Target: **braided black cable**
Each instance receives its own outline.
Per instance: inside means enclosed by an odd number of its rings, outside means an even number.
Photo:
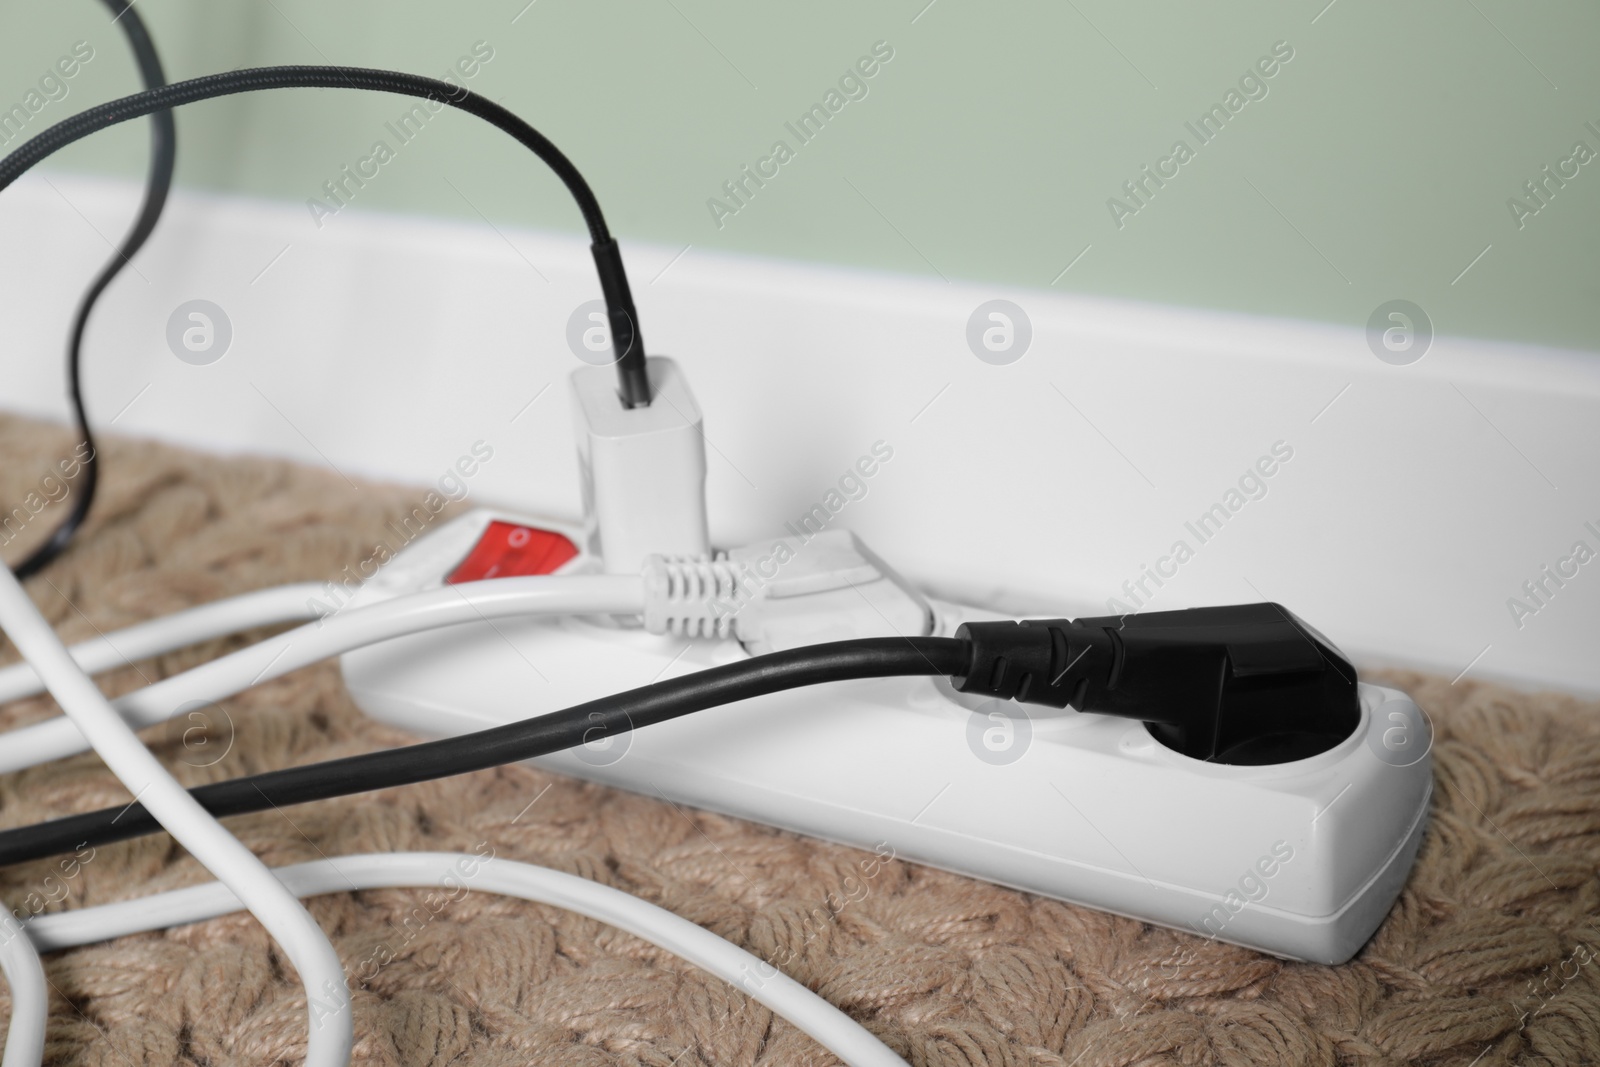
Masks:
[[[617,364],[622,401],[629,407],[649,405],[650,394],[643,343],[637,328],[638,318],[617,246],[607,227],[599,203],[578,169],[553,143],[510,110],[459,85],[408,73],[354,67],[301,65],[246,69],[215,74],[152,89],[87,109],[47,128],[0,161],[0,192],[22,174],[58,150],[99,130],[160,111],[219,97],[269,89],[294,88],[363,89],[437,101],[476,116],[513,137],[543,160],[559,177],[577,203],[591,238],[591,248],[606,300],[614,350],[622,354]]]
[[[161,218],[172,184],[176,155],[175,121],[169,109],[151,113],[152,146],[145,195],[137,218],[118,249],[89,286],[78,306],[69,338],[67,354],[68,393],[81,442],[82,470],[70,511],[49,537],[13,569],[23,579],[37,573],[62,553],[83,524],[92,505],[98,484],[99,465],[98,450],[89,424],[82,391],[82,349],[88,321],[103,292],[144,245]],[[147,89],[166,85],[164,70],[144,23],[126,0],[102,0],[122,27]]]

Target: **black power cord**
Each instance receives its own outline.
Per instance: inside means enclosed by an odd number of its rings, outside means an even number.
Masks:
[[[1280,606],[1268,603],[1157,612],[1134,616],[967,624],[954,637],[876,638],[827,643],[765,655],[613,695],[542,716],[451,738],[214,783],[189,791],[209,813],[222,817],[432,780],[542,756],[719,705],[824,682],[881,677],[946,675],[961,692],[1141,720],[1167,746],[1198,760],[1246,765],[1284,763],[1309,757],[1340,744],[1356,730],[1361,717],[1355,672],[1336,648]],[[0,832],[0,866],[157,832],[161,826],[137,803]]]
[[[620,398],[627,408],[648,406],[651,398],[644,348],[637,326],[638,318],[617,242],[609,232],[597,199],[576,167],[548,139],[510,110],[458,85],[407,73],[342,66],[281,66],[225,72],[151,89],[85,110],[46,129],[0,161],[0,191],[26,171],[61,148],[102,129],[146,115],[213,98],[268,89],[299,88],[363,89],[437,101],[482,118],[534,152],[556,173],[576,201],[591,237],[591,250],[605,298],[614,351],[621,353],[618,364]]]
[[[101,295],[147,241],[161,217],[172,184],[176,153],[175,121],[170,109],[152,113],[151,157],[144,199],[136,220],[116,252],[89,286],[77,309],[68,345],[67,368],[69,395],[84,452],[81,475],[70,511],[49,537],[13,569],[19,580],[34,575],[60,555],[86,519],[94,498],[98,481],[98,451],[89,425],[82,393],[82,347],[88,321]],[[103,0],[116,22],[120,22],[147,88],[158,88],[166,84],[164,70],[145,25],[127,0]]]
[[[213,816],[229,816],[432,780],[538,757],[716,706],[804,686],[853,679],[965,673],[970,653],[968,642],[951,638],[916,637],[849,640],[778,652],[660,682],[530,719],[455,737],[230,780],[192,789],[191,793]],[[19,863],[82,847],[119,841],[160,831],[161,825],[138,803],[0,832],[0,865]]]

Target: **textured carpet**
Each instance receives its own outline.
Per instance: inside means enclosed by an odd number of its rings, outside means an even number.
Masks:
[[[492,849],[625,889],[692,919],[771,961],[852,1014],[918,1067],[973,1064],[1108,1067],[1141,1064],[1574,1064],[1600,1061],[1600,898],[1600,705],[1418,675],[1389,675],[1429,710],[1436,726],[1436,804],[1420,861],[1394,913],[1356,961],[1340,967],[1305,966],[896,861],[875,865],[868,854],[519,767],[229,821],[230,828],[272,865],[371,850]],[[738,992],[632,937],[557,910],[475,892],[436,910],[423,890],[321,896],[309,905],[362,983],[353,993],[359,1064],[781,1065],[834,1063],[816,1044]],[[211,458],[145,443],[109,440],[94,521],[70,553],[28,587],[68,640],[273,583],[326,578],[374,553],[388,520],[422,502],[426,490],[352,485],[338,475],[270,461]],[[303,995],[261,928],[238,916],[51,956],[50,1062],[119,1065],[296,1063],[304,1050]],[[359,716],[328,664],[233,697],[203,730],[186,721],[146,731],[151,746],[189,784],[372,749],[404,738]],[[204,880],[203,871],[163,835],[100,849],[66,874],[57,860],[0,870],[0,895],[16,912],[77,908]],[[0,778],[0,822],[11,826],[129,799],[91,754]],[[0,501],[6,511],[59,494],[45,478],[73,444],[58,428],[0,419]],[[213,642],[103,676],[113,695],[172,674],[264,634]],[[25,522],[4,555],[12,561],[65,510],[59,503]],[[55,713],[47,698],[0,708],[0,728]]]

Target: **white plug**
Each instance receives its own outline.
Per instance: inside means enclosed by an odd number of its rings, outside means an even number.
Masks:
[[[652,557],[643,568],[645,591],[644,627],[651,632],[696,637],[736,637],[752,655],[853,638],[930,635],[934,628],[934,612],[923,596],[848,530],[827,530],[801,541],[786,537],[733,549],[722,559]]]
[[[575,429],[580,466],[588,550],[601,557],[606,573],[638,574],[648,556],[704,558],[710,553],[704,489],[706,466],[701,412],[677,364],[667,357],[648,357],[647,366],[653,401],[648,407],[625,408],[617,392],[613,367],[584,367],[571,374]]]

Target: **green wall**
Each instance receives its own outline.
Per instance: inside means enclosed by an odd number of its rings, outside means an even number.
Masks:
[[[174,79],[253,64],[341,62],[441,74],[482,40],[494,53],[467,84],[517,110],[555,140],[589,175],[617,232],[632,239],[1359,325],[1392,297],[1420,303],[1439,332],[1600,349],[1600,158],[1586,165],[1519,227],[1506,201],[1570,155],[1577,140],[1600,153],[1600,7],[1574,0],[1519,4],[1506,0],[1352,0],[1113,3],[1108,0],[965,0],[715,4],[705,0],[495,0],[483,3],[349,0],[140,0]],[[305,90],[193,105],[180,115],[181,184],[303,201],[383,139],[396,149],[352,206],[578,230],[577,216],[555,182],[523,152],[469,117],[444,115],[402,147],[384,125],[406,110],[399,98]],[[119,34],[94,0],[11,1],[0,38],[0,106],[15,103],[75,40],[89,40],[97,54],[29,126],[134,88],[134,73]],[[60,154],[56,168],[134,174],[142,171],[147,132],[125,127]],[[881,40],[894,53],[808,144],[786,129]],[[1186,129],[1280,41],[1294,52],[1208,144]],[[781,138],[794,155],[720,227],[707,203],[745,164],[755,166]],[[1166,157],[1181,137],[1194,155],[1140,207],[1120,187]],[[1114,221],[1110,197],[1139,209]]]

